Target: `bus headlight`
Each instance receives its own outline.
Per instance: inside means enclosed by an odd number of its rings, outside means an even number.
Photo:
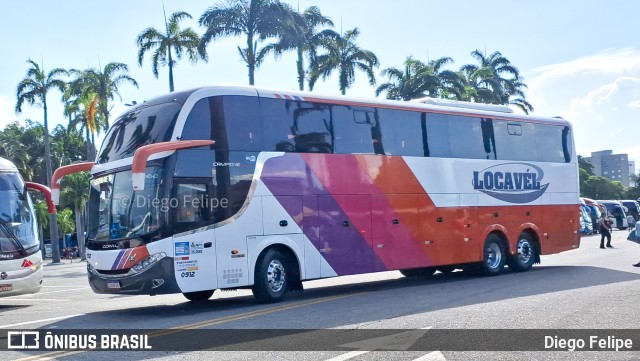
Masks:
[[[132,267],[131,270],[134,273],[139,273],[144,271],[150,268],[151,267],[159,261],[164,258],[167,257],[166,253],[162,252],[161,252],[154,254],[142,260]]]

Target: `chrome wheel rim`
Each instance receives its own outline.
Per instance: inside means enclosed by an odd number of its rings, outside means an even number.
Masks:
[[[530,242],[526,239],[520,239],[517,246],[518,257],[519,261],[523,264],[527,264],[531,260],[532,256],[532,247]]]
[[[285,276],[286,276],[284,267],[282,263],[278,260],[272,260],[269,265],[267,271],[267,279],[269,288],[274,292],[278,292],[282,290],[284,286],[285,282]]]
[[[486,265],[492,269],[498,268],[501,263],[502,257],[502,253],[499,245],[495,243],[491,243],[486,247],[485,252]]]

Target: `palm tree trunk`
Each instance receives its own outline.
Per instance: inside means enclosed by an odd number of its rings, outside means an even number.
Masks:
[[[94,161],[95,159],[96,158],[92,157],[93,154],[92,150],[93,146],[91,142],[88,126],[85,123],[85,135],[86,143],[87,157],[87,161]]]
[[[249,79],[249,85],[254,85],[255,81],[254,82],[255,62],[255,50],[253,42],[253,33],[249,33],[247,39],[247,52],[246,57],[248,69]],[[257,42],[256,44],[255,46],[257,46]]]
[[[52,171],[48,127],[46,96],[46,93],[43,97],[44,119],[44,127],[45,159],[47,175],[46,184],[51,188]],[[50,214],[50,220],[49,225],[52,250],[52,263],[60,263],[60,255],[58,239],[57,214]]]
[[[298,55],[297,65],[298,77],[299,86],[299,90],[304,91],[305,74],[304,67],[304,61],[303,52],[301,47],[298,47],[297,51]]]
[[[173,70],[173,62],[172,57],[171,48],[169,45],[168,50],[168,60],[169,74],[170,92],[173,92],[174,90]]]
[[[82,221],[84,208],[82,204],[76,204],[74,209],[76,228],[76,233],[80,258],[83,262],[85,259],[85,240],[83,223]]]

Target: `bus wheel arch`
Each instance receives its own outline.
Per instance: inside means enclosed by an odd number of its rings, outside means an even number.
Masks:
[[[252,289],[254,295],[258,302],[265,303],[272,303],[281,301],[289,290],[301,289],[300,268],[300,263],[294,251],[290,248],[282,244],[275,244],[269,246],[262,250],[257,259],[254,269],[254,283]]]
[[[530,270],[535,263],[540,263],[541,246],[539,238],[536,232],[531,229],[525,229],[520,232],[516,241],[516,246],[513,254],[510,255],[508,261],[508,265],[511,270],[518,272],[522,272]]]

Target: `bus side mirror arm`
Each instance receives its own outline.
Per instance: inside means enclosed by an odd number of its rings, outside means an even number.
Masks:
[[[57,213],[56,207],[52,199],[52,193],[49,187],[38,183],[30,182],[25,182],[25,187],[30,190],[40,191],[45,197],[48,209],[48,214],[53,214]]]
[[[56,206],[59,202],[59,200],[61,185],[61,181],[63,177],[67,175],[84,171],[90,171],[95,164],[94,162],[87,162],[81,163],[73,164],[61,167],[55,170],[51,182],[51,193],[53,202]]]
[[[132,169],[132,175],[133,191],[144,191],[146,162],[151,155],[162,152],[190,148],[213,145],[216,142],[212,140],[188,140],[186,141],[177,141],[163,142],[146,145],[139,148],[136,151],[133,158]]]

